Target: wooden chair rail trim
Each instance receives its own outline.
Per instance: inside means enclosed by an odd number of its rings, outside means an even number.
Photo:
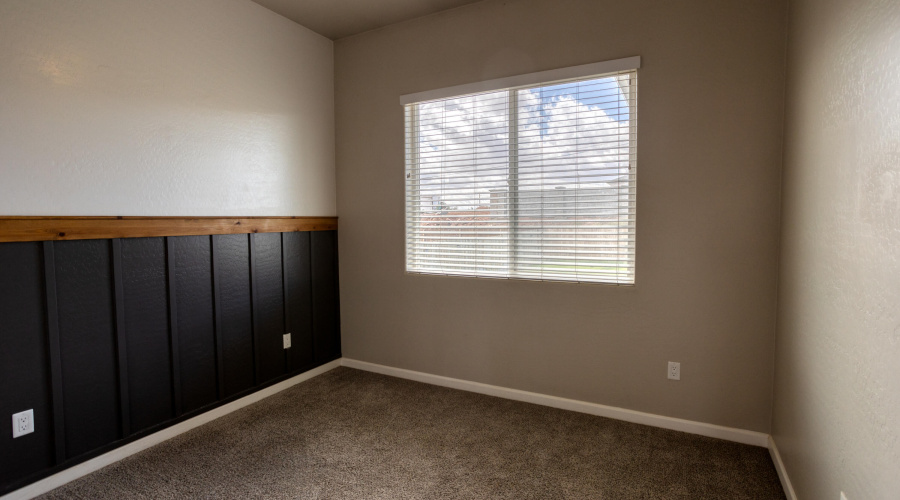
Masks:
[[[93,239],[202,235],[337,230],[337,217],[190,217],[165,216],[155,217],[133,216],[0,216],[0,242],[11,242]]]

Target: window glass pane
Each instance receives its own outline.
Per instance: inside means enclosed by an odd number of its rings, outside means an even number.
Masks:
[[[515,252],[518,274],[528,277],[556,279],[616,280],[622,274],[630,275],[633,236],[629,231],[633,217],[629,205],[633,176],[630,170],[630,110],[629,101],[616,76],[591,80],[518,90],[518,141],[519,213]]]
[[[415,128],[418,168],[417,215],[412,222],[415,226],[417,243],[413,264],[415,268],[461,274],[504,274],[508,272],[509,258],[509,220],[506,202],[508,186],[509,132],[508,116],[509,108],[508,91],[503,91],[418,104],[418,119]]]
[[[478,94],[415,104],[407,107],[407,268],[410,272],[619,283],[634,283],[634,145],[636,88],[634,71],[586,80]]]

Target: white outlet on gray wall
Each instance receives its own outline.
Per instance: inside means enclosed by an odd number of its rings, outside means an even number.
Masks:
[[[33,410],[29,408],[29,410],[12,415],[13,431],[13,439],[34,432],[34,421]]]
[[[668,379],[676,380],[680,380],[680,362],[673,362],[669,361],[668,364]]]

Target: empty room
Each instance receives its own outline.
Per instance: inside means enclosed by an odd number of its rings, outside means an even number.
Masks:
[[[875,0],[0,0],[0,417],[0,500],[208,498],[359,499],[712,499],[897,500],[900,492],[900,1]]]

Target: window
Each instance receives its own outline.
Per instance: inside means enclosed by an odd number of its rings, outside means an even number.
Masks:
[[[406,257],[407,272],[448,275],[625,284],[634,284],[637,67],[640,59],[635,57],[404,96],[406,131]]]

